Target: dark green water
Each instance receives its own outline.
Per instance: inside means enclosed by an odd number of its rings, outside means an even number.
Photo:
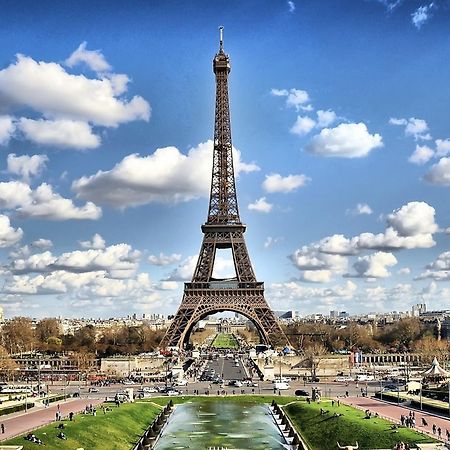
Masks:
[[[182,449],[207,450],[211,447],[225,447],[231,450],[285,450],[291,447],[285,445],[284,440],[274,422],[267,405],[247,404],[223,400],[218,401],[198,402],[187,403],[177,406],[155,447],[156,450],[169,450]]]

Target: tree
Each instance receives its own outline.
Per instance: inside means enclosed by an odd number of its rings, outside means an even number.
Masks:
[[[58,338],[61,334],[61,330],[59,321],[55,318],[44,318],[37,323],[36,328],[36,337],[40,344],[46,344],[49,338],[54,337]]]
[[[413,347],[414,351],[420,354],[422,363],[431,363],[435,356],[441,363],[448,358],[449,349],[449,345],[448,341],[442,340],[438,340],[433,336],[428,335],[420,339],[415,342]]]
[[[4,347],[0,346],[0,378],[4,380],[10,379],[14,372],[18,367],[16,363],[9,355],[7,351]]]
[[[316,376],[317,369],[320,363],[320,362],[327,353],[326,347],[321,343],[316,341],[312,341],[304,348],[303,353],[305,357],[305,362],[308,368],[310,369],[313,380]]]
[[[21,352],[30,351],[34,348],[36,341],[31,319],[23,317],[15,317],[5,324],[1,330],[1,334],[4,347],[12,354]]]

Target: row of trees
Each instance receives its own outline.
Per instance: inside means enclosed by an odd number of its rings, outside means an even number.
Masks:
[[[134,354],[156,350],[165,332],[152,330],[149,326],[145,324],[138,326],[115,326],[99,329],[91,325],[84,326],[71,333],[63,333],[58,320],[54,318],[46,318],[41,320],[34,326],[30,318],[16,317],[4,324],[0,332],[0,338],[1,344],[8,353],[15,354],[36,350],[53,352],[72,351],[84,353],[94,353],[100,356],[108,356],[114,354]]]
[[[425,324],[417,318],[404,318],[392,324],[381,327],[375,327],[371,325],[361,325],[355,322],[350,322],[345,326],[340,327],[330,324],[304,323],[295,324],[286,328],[287,335],[294,347],[304,352],[311,347],[317,347],[317,344],[321,344],[325,352],[337,352],[345,350],[350,351],[358,349],[365,353],[390,352],[412,352],[421,353],[426,359],[434,356],[447,355],[450,349],[450,342],[445,340],[438,340],[434,333],[434,324]]]

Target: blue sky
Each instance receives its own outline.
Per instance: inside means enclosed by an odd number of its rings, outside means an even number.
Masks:
[[[408,309],[414,304],[425,300],[431,309],[447,307],[450,294],[450,209],[448,199],[450,180],[450,131],[448,122],[450,41],[448,29],[450,6],[448,1],[381,0],[325,1],[299,0],[295,1],[165,2],[77,2],[76,8],[69,2],[3,2],[0,18],[0,155],[0,247],[2,266],[2,304],[7,315],[113,316],[147,312],[174,313],[181,301],[183,282],[190,279],[202,238],[200,226],[206,219],[210,176],[215,87],[211,61],[218,47],[218,25],[225,26],[225,50],[231,55],[230,96],[240,217],[247,225],[246,242],[258,279],[266,283],[266,297],[274,309],[295,309],[304,314],[340,309],[351,313]],[[217,258],[217,275],[231,275],[230,261],[225,253]]]

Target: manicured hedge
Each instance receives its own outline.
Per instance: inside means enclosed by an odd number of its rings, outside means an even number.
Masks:
[[[0,416],[3,415],[10,414],[16,412],[25,410],[25,403],[21,403],[23,404],[19,404],[8,407],[2,408],[0,410]],[[36,405],[33,403],[27,403],[27,407],[28,409],[33,407]]]

